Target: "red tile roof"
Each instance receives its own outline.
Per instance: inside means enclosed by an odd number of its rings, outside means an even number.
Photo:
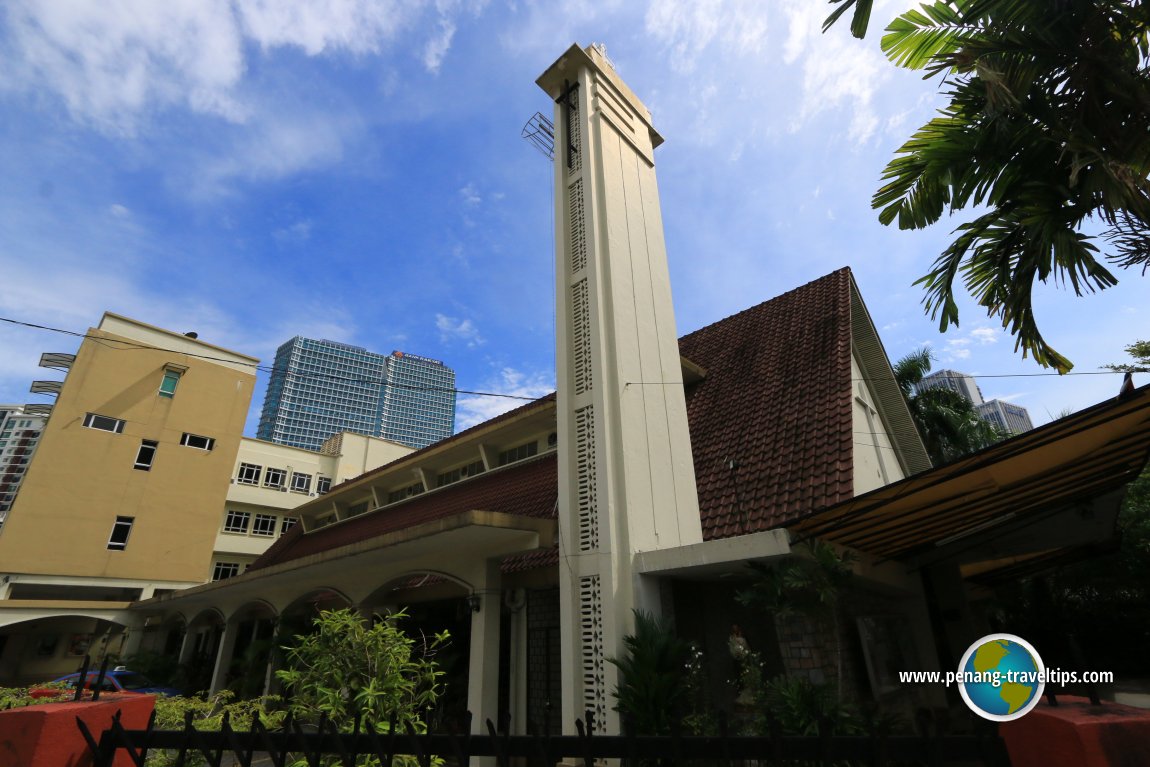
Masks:
[[[779,527],[811,511],[853,496],[850,271],[845,268],[681,338],[681,354],[707,370],[707,378],[687,389],[687,403],[704,539],[720,538]]]
[[[708,371],[704,379],[687,387],[687,403],[704,539],[714,539],[774,528],[793,522],[799,516],[853,497],[850,270],[845,268],[680,338],[681,354]],[[554,518],[557,498],[557,460],[553,454],[492,472],[305,535],[297,524],[251,566],[255,568],[300,557],[473,509]],[[507,573],[555,564],[554,550],[512,556],[503,563]],[[552,395],[519,410],[554,400]],[[467,438],[467,431],[452,439]]]
[[[301,525],[294,526],[248,568],[254,569],[318,553],[420,524],[474,510],[491,511],[530,517],[554,518],[557,498],[557,470],[555,452],[488,472],[468,480],[414,497],[404,502],[305,534]]]

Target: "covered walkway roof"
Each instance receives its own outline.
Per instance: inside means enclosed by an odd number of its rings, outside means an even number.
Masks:
[[[1150,456],[1150,385],[1115,398],[1002,442],[947,465],[921,473],[809,515],[790,529],[799,538],[818,537],[883,558],[923,565],[946,558],[964,562],[1037,554],[1048,560],[1056,553],[1068,551],[1110,536],[1124,486],[1139,475]]]

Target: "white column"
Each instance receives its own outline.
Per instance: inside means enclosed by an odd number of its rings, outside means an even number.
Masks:
[[[471,733],[476,734],[486,734],[486,720],[490,719],[497,724],[499,679],[500,577],[498,561],[488,560],[479,576],[473,580],[474,595],[478,597],[479,610],[471,614],[471,628],[467,704],[472,716]]]
[[[236,640],[240,624],[240,615],[234,615],[226,621],[217,651],[210,689],[211,694],[218,692],[225,687],[227,680],[227,674],[231,663]]]
[[[185,631],[178,657],[178,661],[179,665],[184,666],[190,662],[195,652],[198,632],[190,626],[185,626]]]

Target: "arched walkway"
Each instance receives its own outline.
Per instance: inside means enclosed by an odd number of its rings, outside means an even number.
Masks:
[[[77,670],[86,654],[99,664],[106,655],[119,656],[124,635],[124,626],[120,623],[92,615],[75,614],[24,620],[0,627],[0,685],[19,686],[49,681]]]

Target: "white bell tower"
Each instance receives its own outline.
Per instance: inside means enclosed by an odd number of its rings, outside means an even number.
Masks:
[[[702,542],[697,495],[653,155],[662,139],[652,126],[650,112],[618,76],[600,48],[569,48],[536,82],[555,100],[556,265],[560,563],[564,730],[568,732],[587,709],[595,713],[596,728],[619,733],[618,716],[612,709],[617,670],[605,659],[623,654],[622,637],[633,631],[633,607],[658,612],[656,600],[644,596],[632,564],[635,554]]]

